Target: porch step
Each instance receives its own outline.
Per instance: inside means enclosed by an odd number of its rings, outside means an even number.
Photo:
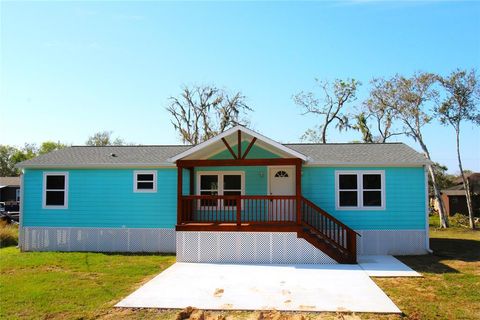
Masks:
[[[352,258],[348,251],[341,247],[337,245],[332,241],[327,238],[316,230],[308,227],[304,226],[301,231],[297,231],[297,237],[304,239],[315,247],[323,252],[333,259],[340,263],[345,263],[347,264],[356,263],[354,258]]]

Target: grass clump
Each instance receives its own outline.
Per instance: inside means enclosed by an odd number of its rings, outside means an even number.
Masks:
[[[0,220],[0,248],[11,246],[15,246],[18,245],[18,226],[16,225],[7,223],[6,221]]]

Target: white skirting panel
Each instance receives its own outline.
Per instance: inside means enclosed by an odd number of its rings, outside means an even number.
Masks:
[[[418,255],[427,254],[426,239],[426,234],[425,230],[355,230],[363,236],[357,238],[357,253],[360,255]]]
[[[152,252],[175,253],[175,229],[147,228],[100,228],[54,227],[22,227],[21,249],[25,251],[81,251],[104,252]]]
[[[336,263],[335,261],[303,239],[297,237],[296,232],[199,232],[185,231],[177,232],[173,229],[149,228],[86,228],[64,227],[23,227],[21,234],[21,248],[25,251],[81,251],[104,252],[154,252],[177,253],[177,260],[184,262],[257,263]],[[425,231],[419,230],[357,230],[363,237],[357,237],[357,254],[362,255],[418,255],[427,253]]]
[[[213,232],[179,231],[176,236],[177,256],[177,262],[184,262],[221,263],[245,263],[274,264],[336,264],[337,262],[313,246],[305,240],[297,237],[296,232]]]

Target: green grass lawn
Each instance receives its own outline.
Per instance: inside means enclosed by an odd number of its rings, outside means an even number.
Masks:
[[[419,256],[396,257],[422,274],[425,278],[378,278],[374,280],[392,299],[405,314],[414,319],[480,319],[480,231],[474,231],[453,227],[446,230],[439,230],[431,228],[430,237],[431,249],[435,252],[431,255]]]
[[[174,255],[137,255],[86,253],[66,253],[32,252],[21,253],[16,247],[0,248],[0,319],[49,318],[93,318],[109,312],[112,306],[121,298],[127,295],[164,269],[174,263],[175,259]]]
[[[0,319],[177,319],[179,310],[159,310],[115,309],[113,305],[164,269],[173,264],[176,258],[172,255],[142,255],[87,253],[59,253],[37,252],[21,253],[14,247],[0,248]],[[454,227],[448,230],[437,230],[431,227],[431,246],[434,251],[434,255],[399,257],[402,261],[423,274],[424,278],[377,278],[373,280],[386,292],[405,314],[403,316],[391,315],[360,314],[352,315],[325,313],[303,313],[217,312],[208,313],[211,319],[231,318],[256,319],[261,318],[281,319],[300,318],[313,319],[399,319],[403,318],[416,319],[480,319],[480,232]]]

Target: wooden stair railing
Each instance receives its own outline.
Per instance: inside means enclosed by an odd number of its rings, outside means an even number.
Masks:
[[[306,198],[301,197],[302,223],[302,229],[298,234],[299,237],[303,238],[338,262],[353,264],[357,263],[356,244],[356,238],[358,233],[322,209]]]

